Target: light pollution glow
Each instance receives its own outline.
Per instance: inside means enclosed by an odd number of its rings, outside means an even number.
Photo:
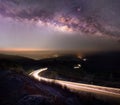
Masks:
[[[112,49],[110,50],[115,49],[119,50],[120,48],[118,41],[120,38],[120,30],[119,32],[120,27],[119,24],[120,20],[119,15],[120,17],[119,10],[120,10],[119,6],[119,2],[118,0],[114,0],[114,2],[111,0],[106,0],[106,2],[103,0],[97,2],[93,0],[89,1],[89,0],[84,1],[82,0],[64,0],[58,1],[54,0],[52,4],[49,0],[41,1],[43,0],[36,0],[32,1],[28,0],[24,1],[25,0],[16,0],[12,1],[8,0],[0,0],[0,49],[3,50],[31,50],[60,49],[76,49],[80,50],[85,49],[89,49],[94,50],[99,48],[101,50]]]

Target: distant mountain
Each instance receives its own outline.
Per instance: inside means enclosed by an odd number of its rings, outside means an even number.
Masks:
[[[25,62],[30,61],[35,61],[33,59],[29,58],[16,55],[10,55],[4,54],[0,54],[0,60],[4,60],[15,61],[27,61]]]
[[[27,70],[33,67],[36,67],[34,66],[35,64],[35,60],[25,57],[18,56],[16,55],[12,55],[0,54],[0,68],[5,69],[3,68],[8,69],[11,67],[12,68],[16,67],[20,67],[24,69],[25,70]]]
[[[53,68],[54,67],[64,67],[62,66],[69,68],[73,67],[71,68],[73,68],[74,65],[78,63],[81,63],[82,65],[83,61],[83,60],[76,57],[78,56],[74,55],[62,55],[62,56],[51,58],[44,59],[40,60],[37,61],[38,64],[41,64],[47,67]]]

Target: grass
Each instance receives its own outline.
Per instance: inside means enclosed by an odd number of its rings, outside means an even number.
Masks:
[[[81,92],[71,90],[65,86],[63,86],[59,84],[54,81],[52,82],[48,82],[41,80],[40,82],[43,84],[53,87],[54,89],[58,89],[59,91],[64,92],[64,94],[66,97],[71,96],[71,97],[75,97],[75,99],[80,101],[83,105],[119,105],[120,103],[118,99],[116,102],[116,100],[109,98],[101,96],[99,96],[96,94],[94,94],[86,92],[81,91]]]

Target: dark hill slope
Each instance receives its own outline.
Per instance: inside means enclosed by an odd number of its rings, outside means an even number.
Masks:
[[[100,53],[92,55],[86,56],[87,59],[86,63],[85,67],[86,65],[86,70],[89,72],[113,72],[120,73],[120,52],[115,52],[113,53],[104,53],[100,54]]]
[[[1,70],[0,75],[0,105],[117,105],[115,101],[115,103],[111,103],[111,101],[107,101],[107,100],[102,101],[101,99],[98,99],[93,96],[89,94],[81,93],[80,94],[72,92],[66,88],[64,88],[61,86],[57,84],[51,83],[47,83],[43,81],[41,81],[41,82],[34,79],[23,73],[19,73],[9,70]]]
[[[10,55],[0,54],[0,68],[3,69],[8,69],[12,68],[10,69],[15,68],[13,69],[17,68],[21,68],[25,70],[28,70],[35,67],[35,60],[28,58],[15,55]]]

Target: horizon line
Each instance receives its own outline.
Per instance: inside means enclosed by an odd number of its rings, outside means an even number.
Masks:
[[[0,51],[47,51],[51,49],[40,49],[28,48],[0,48]]]

